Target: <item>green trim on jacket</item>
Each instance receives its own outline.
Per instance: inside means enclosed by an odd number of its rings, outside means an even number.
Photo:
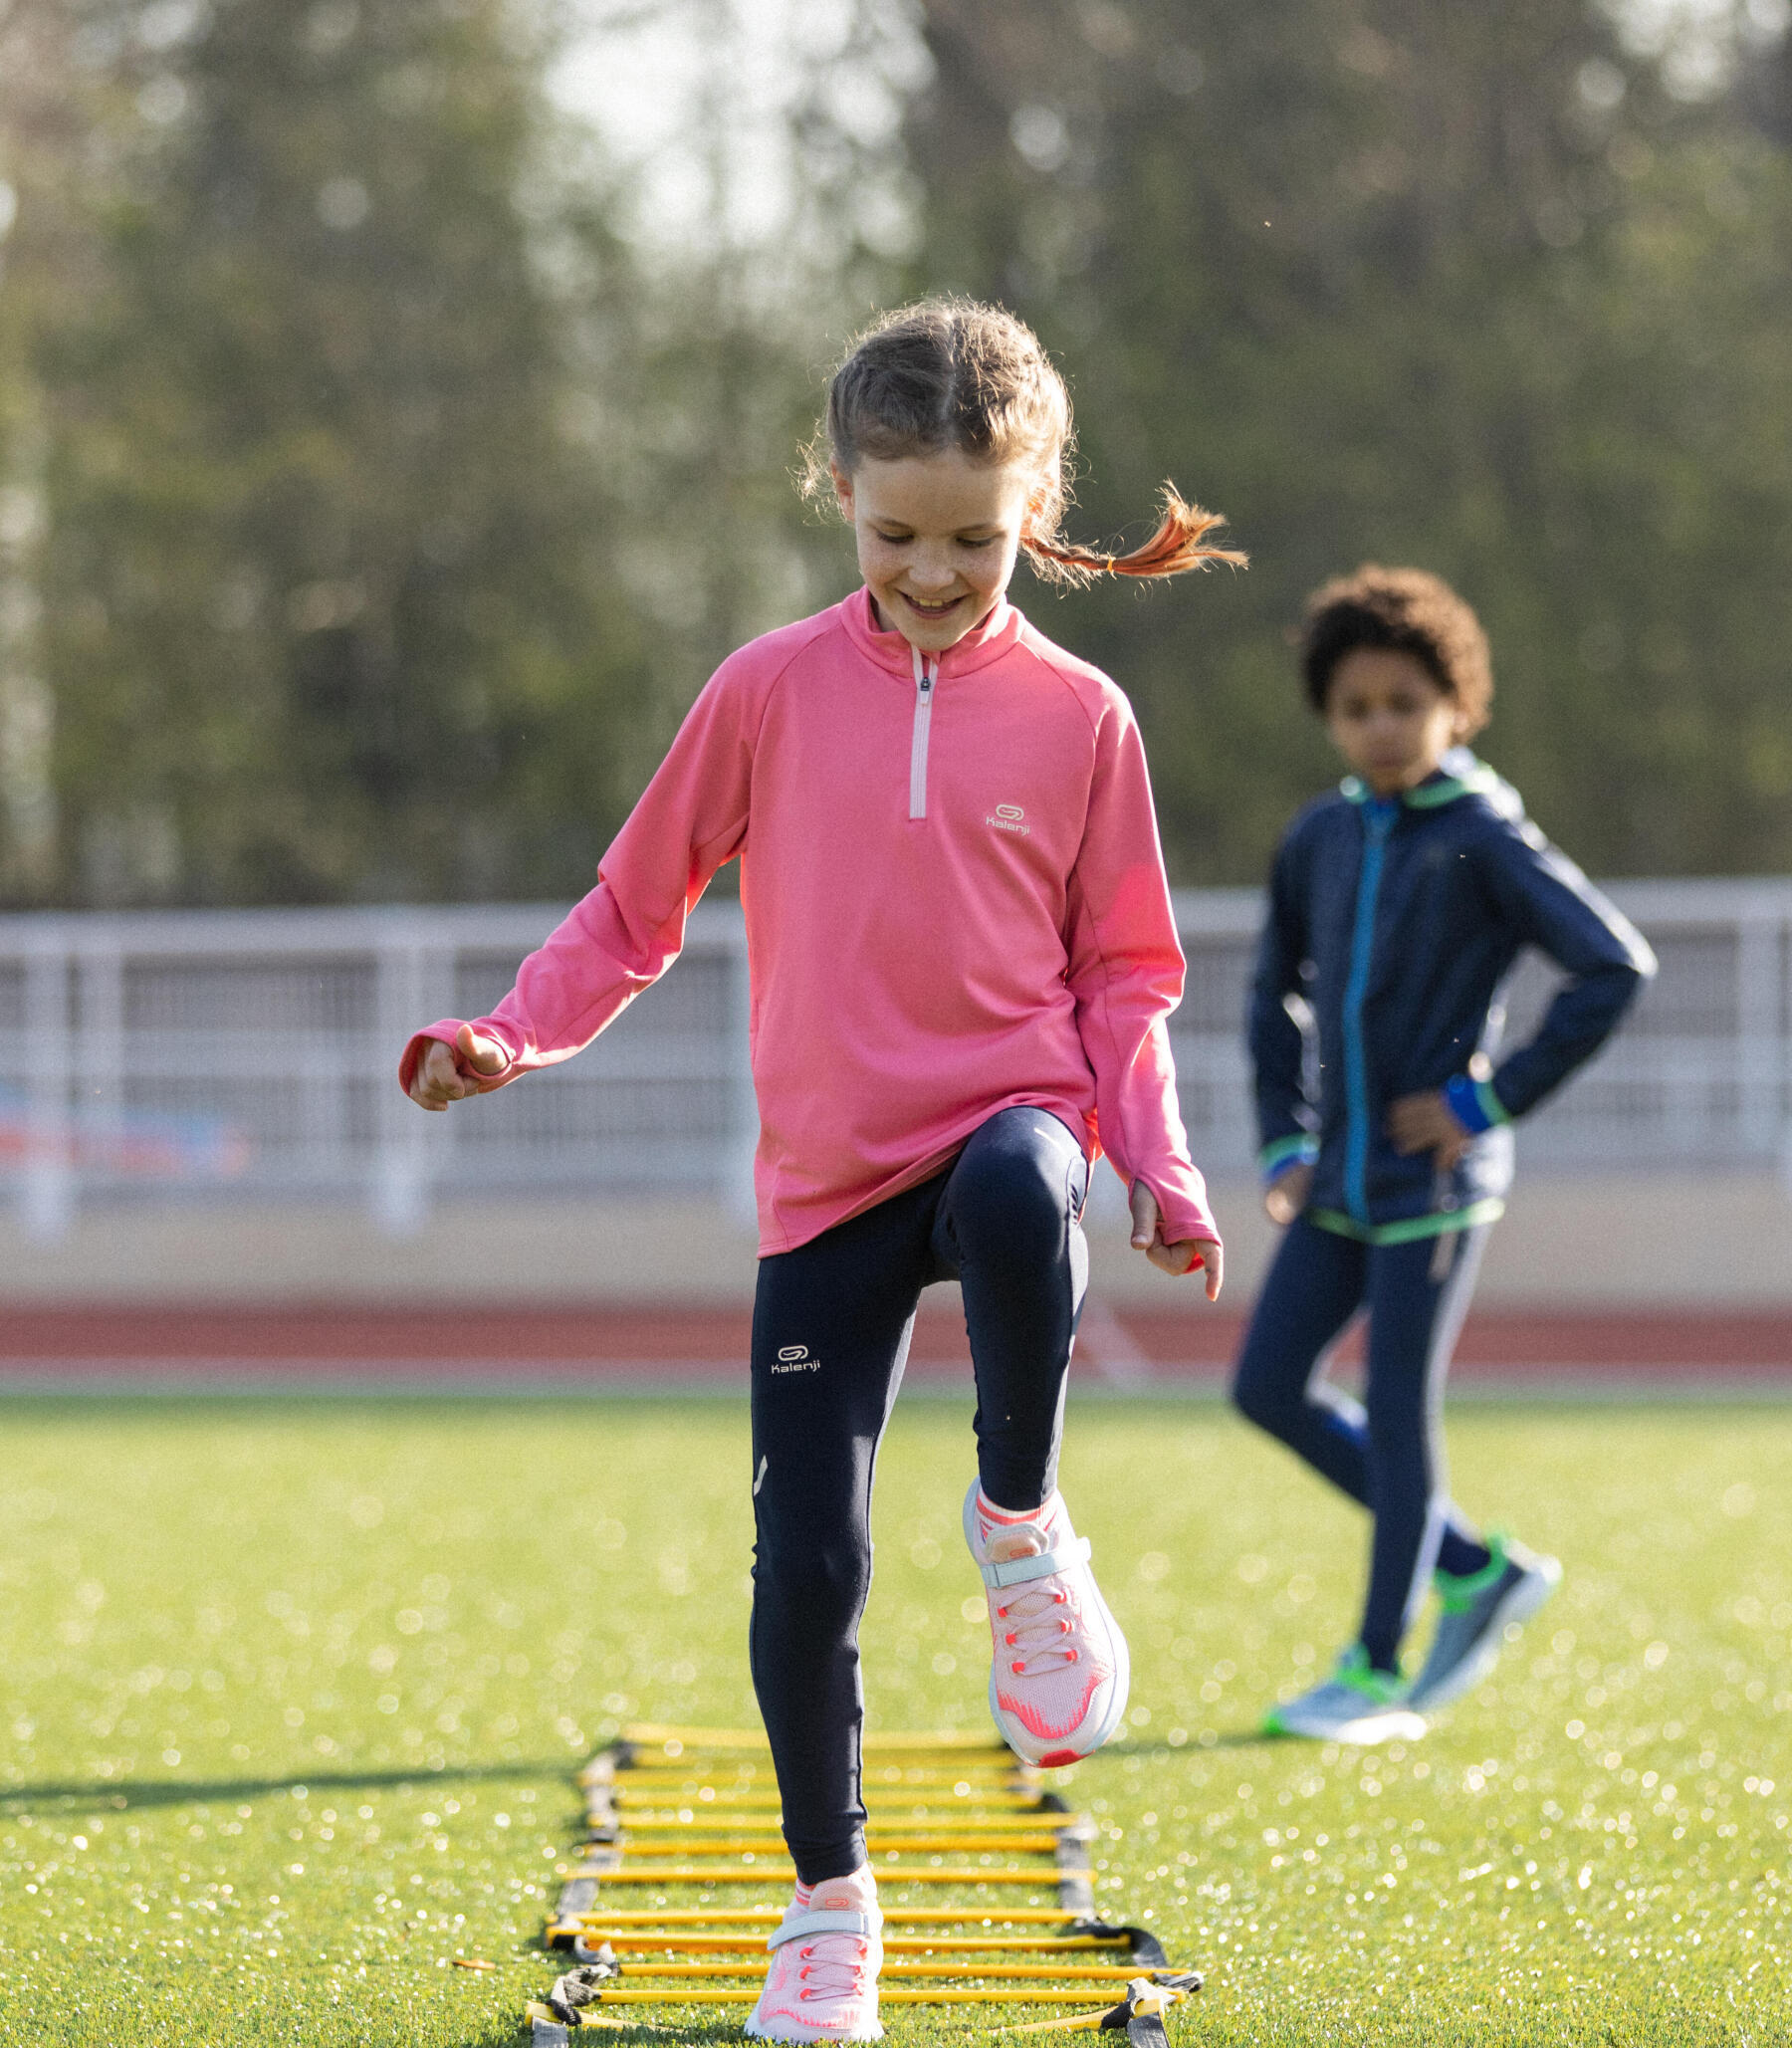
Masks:
[[[1441,775],[1414,788],[1400,793],[1400,800],[1409,806],[1419,808],[1437,807],[1468,795],[1489,795],[1498,789],[1501,780],[1494,772],[1476,760],[1473,769],[1458,777]],[[1339,787],[1342,795],[1350,801],[1360,803],[1367,801],[1371,794],[1360,778],[1353,775],[1344,778]]]
[[[1360,1224],[1346,1213],[1328,1209],[1308,1209],[1303,1218],[1318,1228],[1376,1247],[1415,1242],[1492,1222],[1504,1214],[1504,1198],[1488,1197],[1456,1211],[1435,1213],[1378,1226]]]

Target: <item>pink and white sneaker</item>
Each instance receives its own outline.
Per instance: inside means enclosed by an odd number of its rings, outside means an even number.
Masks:
[[[787,2043],[880,2041],[877,1978],[882,1965],[881,1917],[873,1871],[867,1866],[843,1878],[827,1880],[811,1888],[796,1887],[795,1897],[768,1943],[773,1956],[766,1983],[744,2027],[748,2036]]]
[[[1017,1755],[1038,1765],[1071,1763],[1101,1747],[1117,1730],[1125,1710],[1130,1681],[1129,1649],[1098,1590],[1088,1565],[1090,1543],[1075,1536],[1065,1505],[1056,1490],[1039,1509],[1020,1513],[996,1507],[974,1481],[963,1507],[966,1539],[986,1584],[994,1653],[989,1699],[997,1729]]]

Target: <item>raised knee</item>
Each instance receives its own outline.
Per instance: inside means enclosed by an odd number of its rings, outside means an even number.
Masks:
[[[986,1158],[965,1160],[953,1192],[954,1227],[961,1241],[975,1241],[986,1235],[1011,1248],[1034,1244],[1053,1249],[1061,1240],[1068,1224],[1068,1197],[1061,1173],[1054,1175],[1050,1162],[1033,1157],[994,1154]]]

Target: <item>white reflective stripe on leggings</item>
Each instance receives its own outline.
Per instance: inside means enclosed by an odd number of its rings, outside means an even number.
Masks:
[[[934,693],[938,679],[938,662],[926,663],[919,648],[911,646],[917,696],[911,744],[909,819],[924,819],[927,814],[927,772],[930,728]]]
[[[1402,1637],[1412,1628],[1433,1574],[1452,1506],[1441,1424],[1443,1383],[1471,1300],[1481,1252],[1491,1226],[1484,1224],[1438,1236],[1454,1239],[1451,1264],[1437,1304],[1422,1386],[1424,1430],[1436,1453],[1436,1467],[1421,1539],[1402,1615]],[[1433,1276],[1439,1263],[1434,1247]]]

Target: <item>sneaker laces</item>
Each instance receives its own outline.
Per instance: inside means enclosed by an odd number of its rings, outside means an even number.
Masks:
[[[868,1957],[863,1937],[841,1934],[820,1934],[799,1948],[796,1976],[802,1987],[797,1994],[800,2001],[822,1998],[857,1997],[864,1987]],[[850,1956],[821,1953],[824,1946],[850,1948]]]
[[[1008,1662],[1012,1675],[1024,1679],[1079,1662],[1080,1652],[1063,1640],[1074,1633],[1074,1623],[1066,1612],[1071,1602],[1061,1583],[1050,1578],[1016,1587],[995,1606],[996,1619],[1004,1626],[1003,1644],[1018,1654]],[[1045,1553],[1050,1547],[1044,1522],[999,1525],[986,1546],[988,1562],[1000,1563]]]
[[[870,1946],[864,1934],[835,1930],[812,1934],[796,1948],[797,1999],[801,2002],[861,1996],[870,1975]],[[805,1912],[846,1911],[878,1915],[874,1883],[868,1901],[862,1896],[855,1872],[852,1878],[795,1890],[795,1908]]]

